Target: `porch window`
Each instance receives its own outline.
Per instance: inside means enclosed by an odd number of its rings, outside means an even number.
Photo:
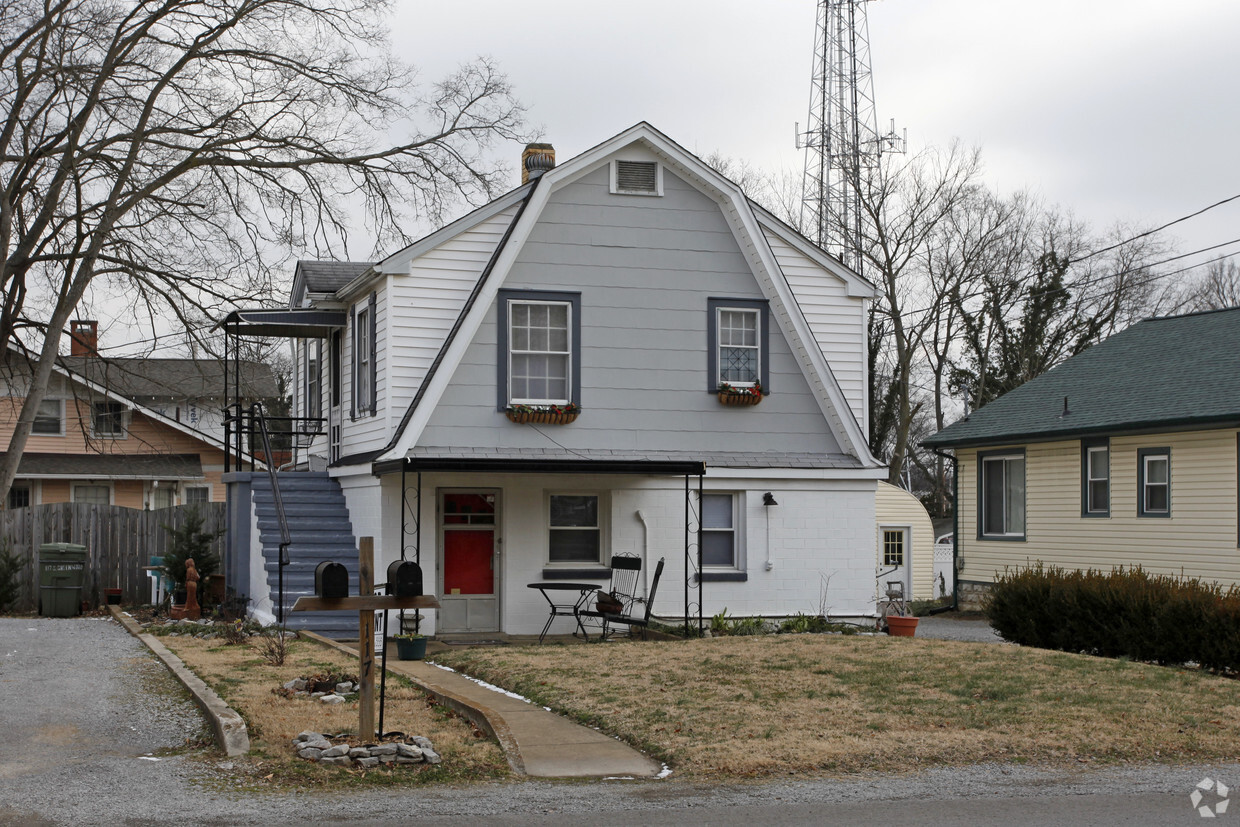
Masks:
[[[499,327],[497,362],[499,373],[498,407],[501,411],[512,405],[555,405],[580,404],[580,294],[506,290],[499,293]]]
[[[702,566],[708,567],[736,568],[737,562],[736,521],[736,496],[732,494],[712,494],[703,494],[702,501]]]
[[[768,308],[766,301],[738,299],[710,298],[708,304],[708,392],[716,393],[721,382],[741,389],[758,385],[769,394],[769,353]]]
[[[1004,539],[1023,540],[1025,536],[1025,457],[1022,453],[979,454],[980,477],[979,492],[979,536],[988,539]]]
[[[80,484],[73,484],[71,491],[71,500],[75,503],[84,503],[98,505],[110,505],[110,488],[106,485]]]
[[[602,559],[599,496],[591,494],[552,494],[549,498],[549,563],[600,563]]]
[[[210,486],[189,486],[184,488],[183,499],[185,505],[204,505],[210,502]]]
[[[1170,475],[1169,470],[1170,448],[1149,448],[1138,450],[1138,490],[1139,494],[1138,517],[1170,517]]]
[[[14,483],[9,492],[7,501],[8,509],[24,508],[30,506],[32,501],[31,491],[31,487],[29,483]]]

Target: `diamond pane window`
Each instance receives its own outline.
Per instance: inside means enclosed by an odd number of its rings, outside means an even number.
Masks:
[[[718,313],[719,381],[742,386],[758,383],[760,375],[760,359],[758,310],[720,309]]]

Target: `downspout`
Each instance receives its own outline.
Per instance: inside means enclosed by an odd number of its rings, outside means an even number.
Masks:
[[[642,595],[649,597],[648,580],[649,538],[649,527],[643,511],[639,508],[635,513],[636,518],[642,523],[643,527],[642,562]]]
[[[947,454],[937,449],[932,449],[933,453],[942,458],[949,460],[952,466],[953,486],[952,492],[953,502],[953,551],[952,556],[953,578],[953,600],[950,608],[954,611],[958,611],[960,585],[959,578],[958,557],[960,548],[961,536],[959,529],[959,503],[958,490],[959,482],[957,460],[955,454]]]

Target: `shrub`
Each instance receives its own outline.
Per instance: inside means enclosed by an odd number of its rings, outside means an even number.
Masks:
[[[18,576],[23,567],[23,562],[12,550],[7,539],[0,542],[0,611],[4,610],[17,601],[19,590]]]
[[[173,581],[179,590],[185,587],[186,561],[192,558],[200,578],[199,597],[200,601],[206,578],[219,570],[221,560],[211,547],[220,533],[207,532],[203,530],[204,519],[195,507],[187,511],[184,522],[178,529],[168,525],[162,526],[169,535],[169,548],[163,558],[163,570]]]
[[[993,585],[986,609],[992,625],[1004,639],[1024,645],[1167,664],[1195,663],[1214,671],[1240,671],[1240,591],[1193,579],[1150,574],[1139,568],[1120,568],[1111,572],[1067,570],[1039,565],[1003,574]]]

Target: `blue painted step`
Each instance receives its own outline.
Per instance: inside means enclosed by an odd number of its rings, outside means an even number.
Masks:
[[[335,638],[357,638],[359,615],[355,612],[288,612],[298,597],[312,595],[314,591],[314,572],[320,562],[327,560],[342,563],[350,574],[350,594],[358,594],[357,547],[344,497],[338,483],[323,472],[281,472],[277,476],[292,541],[289,547],[290,565],[284,567],[284,585],[285,625],[292,629],[308,629]],[[278,601],[280,529],[269,478],[257,475],[253,482],[253,496],[268,582],[274,602]]]

